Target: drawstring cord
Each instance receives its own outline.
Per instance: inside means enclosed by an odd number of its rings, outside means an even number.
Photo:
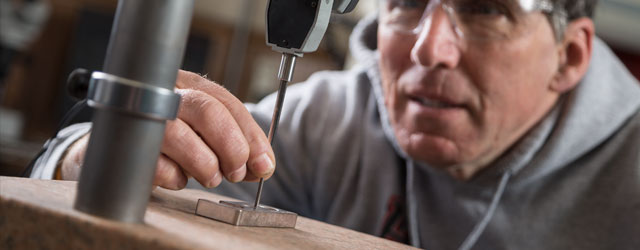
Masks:
[[[459,248],[459,250],[468,250],[473,247],[480,236],[484,231],[490,220],[494,215],[500,200],[503,193],[506,188],[506,185],[511,175],[510,172],[505,172],[502,176],[498,187],[493,197],[490,205],[487,211],[482,219],[474,228]]]
[[[407,181],[406,186],[407,198],[408,220],[408,227],[410,244],[415,247],[420,247],[420,239],[418,229],[417,209],[417,205],[415,200],[413,186],[415,169],[414,164],[412,160],[408,160],[407,169]]]
[[[470,250],[475,244],[485,229],[495,212],[509,180],[512,174],[507,170],[502,176],[499,184],[487,211],[480,222],[476,224],[474,228],[459,248],[459,250]],[[420,247],[420,239],[418,231],[417,212],[417,205],[414,198],[413,181],[414,183],[414,163],[412,160],[408,160],[406,191],[407,189],[407,201],[409,218],[408,222],[409,226],[409,230],[410,244],[415,247]]]

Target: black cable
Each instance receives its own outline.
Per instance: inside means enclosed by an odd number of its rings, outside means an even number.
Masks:
[[[53,137],[49,138],[49,142],[57,137],[59,132],[65,127],[67,127],[72,120],[83,108],[87,106],[87,99],[85,99],[76,103],[65,115],[61,121],[58,125]],[[28,177],[30,176],[36,162],[45,151],[46,153],[47,147],[44,145],[40,152],[31,160],[29,164],[21,174],[22,177]]]

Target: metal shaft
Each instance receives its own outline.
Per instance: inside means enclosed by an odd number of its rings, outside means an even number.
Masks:
[[[277,94],[276,101],[273,113],[270,127],[268,137],[269,142],[273,147],[273,139],[276,133],[280,118],[281,111],[284,101],[287,85],[292,79],[295,66],[296,56],[291,54],[286,54],[286,53],[282,55],[278,77],[280,81],[279,88]],[[255,210],[259,205],[260,200],[264,183],[264,178],[261,178],[259,184],[255,202],[254,205]]]
[[[119,221],[139,223],[143,221],[152,186],[153,179],[165,128],[165,121],[146,118],[121,111],[107,108],[99,108],[95,110],[92,130],[80,178],[74,207],[78,210],[101,217]],[[178,70],[181,64],[193,10],[193,0],[120,0],[118,6],[110,39],[103,71],[109,74],[173,91]]]

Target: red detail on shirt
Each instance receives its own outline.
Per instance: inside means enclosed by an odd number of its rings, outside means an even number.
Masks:
[[[381,237],[398,242],[408,244],[409,242],[409,238],[407,224],[407,215],[405,207],[405,200],[403,196],[397,195],[392,195],[389,199],[387,203],[387,210],[384,217],[383,226]]]

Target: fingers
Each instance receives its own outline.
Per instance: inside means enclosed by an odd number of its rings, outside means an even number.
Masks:
[[[240,130],[248,148],[248,153],[246,163],[249,173],[245,175],[247,181],[257,180],[261,177],[269,178],[275,170],[275,157],[269,142],[264,132],[258,125],[242,103],[233,95],[221,86],[205,79],[196,74],[184,71],[181,71],[178,76],[178,80],[176,86],[183,89],[192,89],[200,91],[211,97],[224,106],[233,119]],[[224,159],[215,148],[214,150],[220,159]],[[208,124],[208,126],[225,126],[221,124]],[[228,119],[222,122],[228,123]],[[231,157],[225,154],[224,157]],[[209,113],[200,113],[204,115]]]
[[[218,158],[209,147],[185,122],[180,119],[172,121],[168,121],[161,152],[182,167],[185,172],[192,176],[204,186],[209,188],[218,186],[222,180],[222,175],[219,170]]]
[[[261,178],[256,176],[250,171],[248,171],[246,176],[244,180],[244,181],[249,182],[258,182],[260,179]],[[267,178],[269,177],[264,177]]]
[[[238,182],[243,180],[246,175],[246,163],[249,158],[249,146],[239,126],[235,121],[233,117],[222,103],[203,92],[195,90],[176,90],[182,97],[182,101],[179,112],[178,117],[189,125],[212,150],[216,155],[219,161],[220,168],[224,176],[231,182]]]
[[[158,159],[155,176],[153,184],[159,186],[169,189],[176,190],[182,189],[186,186],[187,178],[178,165],[178,164],[164,155],[161,155]]]

